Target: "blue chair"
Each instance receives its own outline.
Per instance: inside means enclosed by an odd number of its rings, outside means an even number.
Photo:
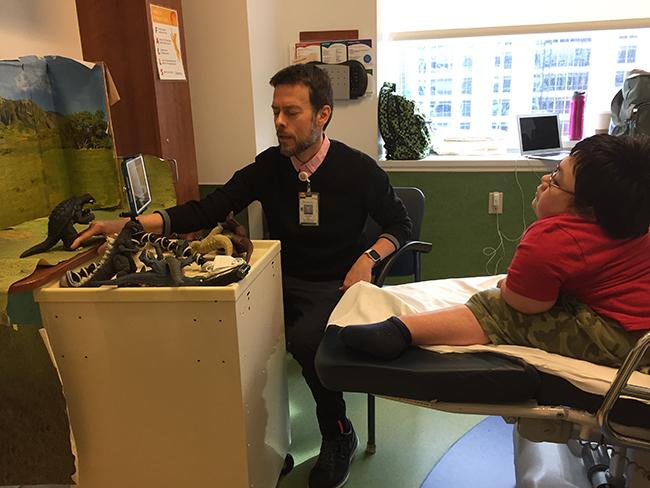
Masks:
[[[373,284],[382,287],[387,277],[402,277],[412,276],[416,282],[421,280],[421,254],[430,252],[433,244],[419,240],[425,205],[425,196],[420,189],[413,187],[394,187],[395,191],[404,204],[412,221],[411,240],[406,243],[398,250],[382,262],[375,268],[373,276]],[[367,399],[368,411],[367,415],[368,427],[368,437],[366,451],[373,454],[376,450],[375,435],[375,396],[369,393]],[[369,242],[375,242],[381,232],[381,227],[370,217],[366,223],[365,232]]]

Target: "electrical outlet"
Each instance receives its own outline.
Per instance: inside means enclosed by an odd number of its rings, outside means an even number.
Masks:
[[[488,205],[488,214],[503,214],[503,192],[489,192]]]

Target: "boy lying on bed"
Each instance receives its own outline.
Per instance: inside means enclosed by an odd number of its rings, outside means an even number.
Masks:
[[[402,354],[409,345],[437,345],[510,344],[534,347],[562,355],[610,366],[618,366],[641,335],[650,328],[650,141],[597,134],[578,143],[552,173],[543,176],[532,203],[537,219],[527,230],[517,248],[506,277],[494,288],[475,293],[466,304],[407,316],[392,317],[380,323],[344,327],[340,333],[341,340],[350,348],[361,350],[379,358],[392,359]]]

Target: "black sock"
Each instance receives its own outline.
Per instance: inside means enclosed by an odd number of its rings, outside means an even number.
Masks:
[[[398,317],[391,317],[384,321],[372,324],[362,325],[356,325],[344,327],[339,333],[342,341],[345,345],[353,349],[357,349],[379,358],[384,359],[394,359],[400,356],[407,348],[411,343],[412,338],[410,332],[403,322]]]

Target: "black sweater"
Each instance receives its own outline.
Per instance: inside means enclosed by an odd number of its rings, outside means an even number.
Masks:
[[[299,181],[297,173],[288,157],[281,155],[276,145],[257,155],[255,162],[237,171],[226,184],[199,201],[192,201],[166,210],[171,232],[182,233],[211,228],[223,221],[231,210],[237,213],[257,199],[261,202],[267,221],[271,239],[280,239],[282,247],[282,270],[287,275],[313,281],[342,280],[355,261],[368,246],[372,244],[362,232],[368,214],[382,227],[382,232],[391,235],[402,245],[410,236],[411,222],[401,201],[395,194],[386,174],[371,157],[332,139],[326,158],[310,179],[312,192],[319,192],[319,226],[301,226],[298,217],[298,193],[306,190],[306,183]]]

